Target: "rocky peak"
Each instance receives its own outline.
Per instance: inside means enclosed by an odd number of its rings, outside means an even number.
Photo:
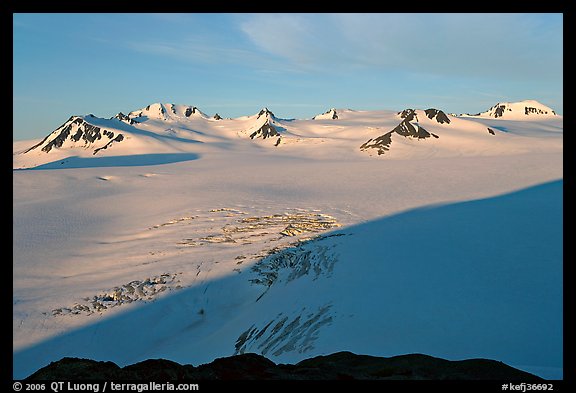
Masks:
[[[319,115],[313,117],[313,120],[322,119],[334,119],[332,120],[338,119],[338,117],[336,109],[332,108]]]
[[[264,116],[268,118],[273,118],[276,116],[267,108],[262,108],[258,114],[257,119],[258,119],[262,116]]]
[[[273,126],[269,120],[270,119],[266,119],[265,123],[258,129],[251,134],[250,137],[252,139],[259,137],[263,139],[265,139],[276,136],[280,136],[280,135],[277,129],[274,125]]]
[[[118,113],[118,114],[113,117],[114,118],[131,125],[138,123],[137,121],[124,114],[121,112]]]
[[[433,119],[435,118],[438,123],[442,124],[446,123],[450,124],[450,120],[446,114],[442,111],[437,109],[431,108],[425,110],[426,115],[429,119]]]
[[[193,114],[196,114],[198,112],[198,108],[194,106],[192,107],[187,107],[185,110],[185,114],[184,112],[185,117],[189,117]]]

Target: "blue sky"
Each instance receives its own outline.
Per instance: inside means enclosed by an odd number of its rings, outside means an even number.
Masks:
[[[487,109],[498,102],[535,99],[563,114],[563,15],[559,13],[499,14],[454,13],[396,14],[302,14],[298,13],[258,14],[200,14],[15,13],[13,19],[13,140],[44,137],[74,115],[93,114],[100,117],[111,117],[120,112],[126,113],[156,102],[194,105],[209,115],[217,113],[226,118],[255,114],[265,105],[278,116],[286,118],[309,118],[332,107],[363,110],[421,108],[433,107],[455,113],[476,113]]]

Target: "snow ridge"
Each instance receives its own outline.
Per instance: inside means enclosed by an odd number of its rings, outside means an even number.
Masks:
[[[513,102],[506,102],[498,103],[490,108],[486,111],[472,115],[468,114],[464,116],[489,118],[516,119],[536,119],[540,118],[553,117],[557,116],[556,112],[549,107],[535,100],[523,100],[525,101]]]

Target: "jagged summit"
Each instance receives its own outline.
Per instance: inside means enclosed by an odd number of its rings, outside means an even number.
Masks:
[[[205,118],[209,117],[195,106],[165,103],[153,103],[141,109],[133,111],[128,114],[128,117],[137,121],[141,120],[152,119],[167,120],[175,118],[189,118],[193,116],[199,116]]]
[[[517,102],[506,102],[498,103],[490,108],[486,111],[471,115],[470,114],[460,115],[462,116],[509,119],[531,119],[558,116],[554,110],[547,106],[535,100],[524,100]]]
[[[250,139],[261,137],[262,139],[266,139],[271,137],[280,136],[280,135],[277,128],[271,123],[269,119],[266,119],[265,123],[260,127],[257,130],[253,131],[250,135]]]
[[[330,119],[334,119],[332,120],[338,119],[338,115],[336,109],[334,108],[332,108],[327,111],[321,114],[317,115],[312,118],[313,120]]]
[[[135,125],[133,124],[139,123],[137,121],[124,114],[121,112],[120,112],[111,119],[117,119],[130,125]]]
[[[450,120],[448,116],[442,111],[437,109],[431,108],[425,110],[425,112],[426,116],[430,119],[436,119],[437,122],[441,124],[448,123],[449,125],[450,121]]]
[[[271,112],[268,108],[264,107],[266,108],[261,109],[258,114],[256,118],[259,119],[262,117],[264,117],[274,119],[276,118],[273,112]]]
[[[428,119],[435,120],[441,124],[445,123],[450,124],[451,120],[443,111],[434,108],[424,109],[423,111],[425,115]],[[402,111],[396,113],[403,119],[407,119],[407,121],[412,121],[415,117],[418,122],[417,115],[417,110],[413,109],[406,109]]]
[[[278,137],[275,142],[275,146],[279,146],[282,137],[280,132],[285,130],[280,123],[278,118],[266,106],[259,111],[257,115],[251,116],[254,121],[246,131],[250,138],[251,139],[266,139],[274,137]]]

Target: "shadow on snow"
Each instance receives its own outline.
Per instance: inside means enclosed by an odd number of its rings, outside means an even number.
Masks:
[[[13,353],[13,376],[17,379],[26,377],[38,369],[67,356],[113,361],[121,366],[163,354],[169,342],[171,352],[180,351],[188,364],[199,364],[234,353],[235,340],[254,323],[264,323],[267,317],[275,316],[312,296],[332,296],[333,310],[356,314],[354,326],[371,321],[369,326],[349,332],[341,329],[331,330],[339,350],[361,351],[365,347],[383,355],[417,352],[443,357],[491,357],[512,365],[534,365],[562,367],[562,296],[563,272],[562,179],[490,198],[419,208],[330,232],[324,235],[348,234],[329,238],[339,256],[331,278],[320,278],[337,282],[307,281],[312,284],[303,289],[300,279],[274,287],[263,298],[268,308],[258,299],[266,290],[266,286],[250,284],[253,272],[236,273],[199,283],[154,301],[103,319],[96,317],[93,323],[42,341]],[[335,315],[335,324],[349,323]],[[279,299],[292,299],[287,303],[275,303]],[[211,353],[199,353],[202,349],[209,348]],[[327,295],[325,289],[333,287],[334,291]]]
[[[159,153],[157,154],[127,155],[123,156],[95,157],[81,157],[75,156],[40,165],[32,168],[28,168],[14,169],[14,171],[25,170],[46,170],[74,168],[111,167],[122,167],[141,166],[158,165],[199,159],[201,155],[194,153]]]

